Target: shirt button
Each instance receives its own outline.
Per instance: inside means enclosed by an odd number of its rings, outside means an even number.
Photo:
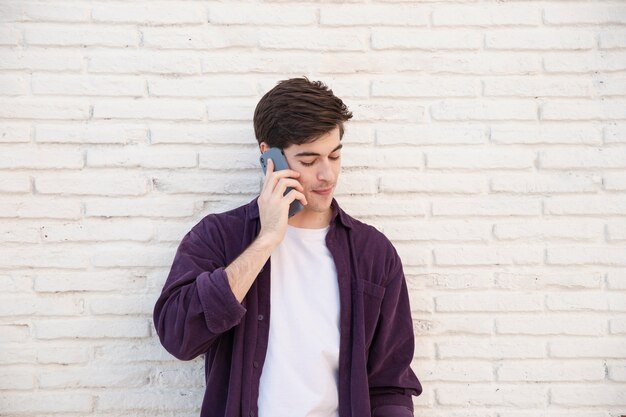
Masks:
[[[259,313],[258,318],[259,321],[263,320],[264,317],[261,313],[260,315]]]
[[[260,367],[259,366],[259,365],[258,361],[254,361],[253,363],[253,367],[256,368]]]

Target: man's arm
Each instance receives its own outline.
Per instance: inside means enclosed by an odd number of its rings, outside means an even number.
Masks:
[[[378,329],[370,348],[368,359],[368,377],[370,388],[370,399],[372,410],[372,417],[413,417],[413,412],[412,396],[421,394],[422,388],[420,383],[410,366],[413,358],[414,350],[414,334],[407,287],[400,259],[395,250],[391,248],[393,260],[389,274],[389,278],[382,303]]]
[[[234,261],[227,266],[224,251],[225,244],[222,240],[216,216],[209,216],[205,222],[197,224],[190,232],[185,235],[178,248],[168,277],[161,294],[156,303],[153,314],[154,324],[162,344],[174,357],[188,361],[205,352],[217,337],[240,322],[246,311],[241,303],[261,269],[275,248],[283,239],[287,229],[289,205],[297,198],[306,205],[306,199],[300,191],[304,187],[294,177],[299,177],[299,173],[288,169],[273,172],[273,162],[270,158],[262,191],[258,199],[261,228],[259,235]],[[284,196],[287,187],[295,188]]]

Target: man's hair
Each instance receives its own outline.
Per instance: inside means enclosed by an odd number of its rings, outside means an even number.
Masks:
[[[257,104],[253,117],[255,135],[259,144],[264,141],[271,147],[284,148],[294,144],[309,143],[339,126],[341,140],[344,133],[343,123],[352,118],[352,113],[348,111],[346,106],[322,81],[309,81],[307,77],[280,80],[276,86],[266,93]]]

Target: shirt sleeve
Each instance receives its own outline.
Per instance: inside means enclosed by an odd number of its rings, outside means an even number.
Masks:
[[[155,328],[162,344],[169,353],[181,360],[190,360],[206,352],[217,337],[239,323],[247,310],[237,300],[230,287],[225,269],[224,243],[214,218],[210,215],[204,222],[200,222],[185,235],[178,247],[167,279],[160,296],[157,300],[154,308],[153,317]]]
[[[389,275],[382,303],[378,327],[370,348],[368,359],[368,377],[370,389],[370,401],[372,409],[372,417],[413,417],[413,407],[412,396],[420,395],[422,391],[422,386],[410,366],[413,358],[414,350],[414,334],[407,287],[400,258],[392,247],[392,258]]]

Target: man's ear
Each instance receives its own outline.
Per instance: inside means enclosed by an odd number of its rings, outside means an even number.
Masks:
[[[270,148],[267,143],[263,141],[263,142],[260,143],[260,152],[263,153],[267,151]]]

